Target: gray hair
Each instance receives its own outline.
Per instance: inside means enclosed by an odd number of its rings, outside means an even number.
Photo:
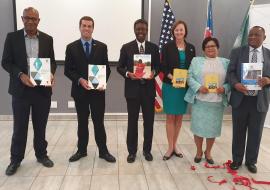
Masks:
[[[28,7],[24,9],[23,12],[23,16],[25,12],[27,12],[31,11],[35,13],[39,16],[39,14],[38,10],[33,7]]]

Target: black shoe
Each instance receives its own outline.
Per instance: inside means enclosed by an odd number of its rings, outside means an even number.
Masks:
[[[247,163],[245,164],[248,170],[252,173],[257,173],[257,168],[255,164],[249,164]]]
[[[233,162],[230,164],[230,168],[233,170],[238,170],[241,165],[242,164],[237,162]]]
[[[76,153],[72,155],[69,159],[69,162],[74,162],[78,160],[83,157],[86,157],[87,155],[87,153],[82,153],[78,151]]]
[[[107,161],[108,162],[115,163],[116,161],[115,157],[109,153],[104,153],[106,154],[101,154],[100,153],[99,158],[101,158]]]
[[[136,158],[136,154],[129,154],[127,158],[127,162],[129,163],[133,163],[134,162]]]
[[[8,166],[5,172],[7,176],[10,176],[16,173],[17,170],[20,165],[20,163],[11,162]]]
[[[212,159],[210,159],[206,158],[206,162],[210,164],[214,164],[214,160]]]
[[[202,159],[201,157],[195,157],[194,160],[195,163],[200,163]]]
[[[150,161],[154,160],[153,159],[153,157],[151,153],[149,152],[143,152],[143,156],[145,157],[145,160]]]
[[[42,158],[37,158],[37,161],[43,165],[44,166],[50,168],[54,166],[54,164],[52,160],[49,160],[51,159],[47,156],[46,156]]]
[[[169,155],[171,156],[168,156],[164,155],[163,158],[164,161],[169,160],[174,154],[174,152],[173,152]]]
[[[208,164],[214,164],[214,160],[211,158],[209,159],[208,157],[207,159],[206,152],[204,152],[206,161]]]
[[[200,163],[202,159],[203,154],[202,152],[200,157],[197,157],[197,155],[195,156],[194,161],[196,163]]]
[[[173,153],[176,157],[183,158],[183,154],[181,153],[177,153],[174,151]]]

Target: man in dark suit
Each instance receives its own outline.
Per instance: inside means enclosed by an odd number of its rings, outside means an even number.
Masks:
[[[12,103],[14,122],[13,133],[11,147],[11,162],[6,171],[6,175],[13,175],[16,171],[24,157],[27,139],[27,135],[30,111],[31,111],[34,134],[34,148],[37,161],[41,163],[46,167],[52,167],[53,163],[47,155],[46,149],[48,144],[45,138],[45,134],[48,117],[50,109],[51,101],[52,88],[43,86],[34,86],[29,77],[29,58],[50,58],[51,70],[51,79],[53,84],[53,78],[56,68],[56,64],[54,56],[53,43],[52,37],[36,29],[40,20],[38,11],[31,7],[28,8],[24,9],[22,19],[25,28],[15,32],[9,33],[6,38],[2,60],[2,66],[10,74],[9,92],[12,96]]]
[[[262,44],[266,37],[265,34],[265,30],[259,26],[255,26],[249,31],[248,40],[248,46],[243,46],[231,51],[230,62],[227,73],[227,79],[232,88],[230,100],[230,103],[232,107],[233,131],[232,153],[233,159],[233,163],[230,165],[231,169],[236,170],[241,166],[244,154],[245,154],[245,164],[250,172],[255,173],[258,171],[256,166],[259,150],[262,133],[266,114],[268,110],[270,97],[269,84],[270,86],[270,50],[262,46]],[[263,63],[263,68],[262,77],[258,79],[258,83],[262,88],[262,90],[254,91],[248,90],[241,82],[241,64],[250,62],[257,63]],[[247,136],[247,145],[246,142],[246,132]],[[244,150],[246,145],[246,151]]]
[[[77,131],[78,139],[78,149],[76,153],[70,157],[69,161],[74,162],[87,155],[87,148],[89,136],[88,125],[88,120],[91,109],[91,116],[93,121],[95,137],[96,142],[99,149],[99,157],[109,162],[116,162],[116,160],[109,152],[106,145],[106,134],[104,124],[105,102],[105,89],[91,89],[90,84],[88,84],[88,65],[106,65],[106,78],[108,79],[111,71],[108,63],[107,46],[103,43],[93,39],[92,35],[94,28],[94,21],[91,17],[85,16],[80,19],[79,26],[81,34],[81,38],[69,44],[66,49],[65,68],[65,75],[72,81],[71,96],[74,98],[78,121],[78,133]]]
[[[157,45],[150,42],[146,41],[146,37],[148,29],[148,24],[144,19],[140,19],[134,22],[134,30],[136,38],[137,39],[123,45],[120,54],[119,62],[117,70],[125,79],[125,95],[127,103],[128,117],[127,144],[129,154],[127,158],[127,162],[131,163],[135,161],[136,157],[137,148],[138,142],[138,122],[140,107],[142,108],[143,117],[144,123],[144,133],[143,154],[148,162],[154,160],[151,151],[153,134],[154,112],[154,103],[156,94],[155,89],[155,82],[154,77],[158,74],[160,63],[159,51]],[[151,54],[151,76],[147,79],[143,79],[140,77],[135,75],[133,70],[134,62],[134,54]]]

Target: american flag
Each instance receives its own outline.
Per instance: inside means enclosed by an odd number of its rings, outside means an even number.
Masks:
[[[208,0],[207,9],[207,22],[204,35],[204,38],[213,36],[213,25],[212,10],[212,0]]]
[[[168,0],[165,0],[163,12],[162,17],[161,30],[160,34],[159,47],[159,51],[161,54],[161,50],[164,44],[173,39],[171,32],[171,28],[173,24],[175,21],[175,17],[173,13],[169,3]],[[162,82],[164,75],[165,74],[161,73],[155,78],[156,86],[156,91],[155,108],[156,112],[160,112],[163,110],[162,91]]]

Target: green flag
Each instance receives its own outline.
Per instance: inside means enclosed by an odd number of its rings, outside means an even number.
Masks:
[[[253,5],[254,1],[255,0],[251,1],[247,11],[245,15],[244,19],[242,23],[240,31],[237,36],[233,46],[233,48],[235,48],[245,45],[247,45],[248,34],[249,30],[249,17],[251,6]]]

